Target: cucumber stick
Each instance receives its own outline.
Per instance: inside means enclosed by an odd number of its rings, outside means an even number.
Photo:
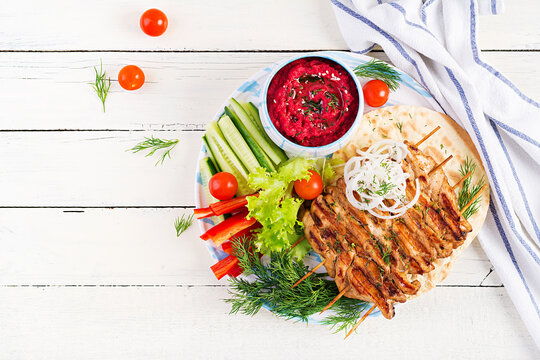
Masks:
[[[276,170],[272,162],[266,155],[263,150],[259,145],[252,137],[243,122],[239,118],[235,112],[228,107],[225,107],[225,112],[228,117],[236,127],[236,128],[243,137],[243,138],[251,150],[256,159],[261,166],[271,172]]]
[[[207,134],[203,135],[203,142],[205,145],[207,152],[209,156],[209,159],[212,165],[216,171],[214,172],[216,173],[221,171],[221,169],[218,165],[215,159],[215,157],[210,147],[207,139],[206,135]]]
[[[265,136],[264,131],[261,131],[259,128],[246,112],[242,106],[233,98],[231,100],[231,106],[240,121],[244,126],[251,137],[262,149],[268,156],[272,161],[276,165],[287,159],[286,154],[276,145],[272,141],[269,142]]]
[[[281,148],[278,147],[270,138],[264,129],[259,114],[258,108],[251,102],[248,103],[244,105],[243,106],[246,111],[251,117],[257,127],[259,128],[263,135],[266,139],[276,150],[279,154],[283,154],[284,157],[283,160],[284,161],[288,160],[288,157]]]
[[[251,102],[250,102],[244,105],[243,106],[246,111],[251,117],[255,123],[259,128],[262,131],[264,131],[261,120],[260,119],[259,112],[256,106]]]
[[[235,176],[238,182],[238,188],[237,195],[241,196],[249,194],[254,192],[249,187],[247,183],[247,177],[248,173],[227,142],[224,138],[216,122],[214,121],[209,123],[207,127],[206,138],[212,153],[215,157],[216,162],[223,172],[224,171],[229,172]]]
[[[199,165],[200,172],[201,178],[201,183],[203,191],[207,206],[208,206],[219,201],[210,194],[208,185],[210,179],[217,171],[211,159],[207,157],[200,160]],[[218,224],[224,220],[224,215],[219,215],[221,216],[216,216],[212,217],[214,224]]]
[[[224,137],[236,155],[245,167],[248,172],[253,172],[260,166],[259,162],[237,128],[235,126],[232,120],[226,114],[218,120],[218,125]]]

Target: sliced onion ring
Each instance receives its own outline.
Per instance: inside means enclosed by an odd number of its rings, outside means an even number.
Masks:
[[[420,188],[418,179],[416,179],[416,194],[410,202],[405,203],[407,181],[410,175],[402,170],[402,162],[409,154],[407,146],[402,142],[391,140],[382,140],[372,145],[365,151],[357,151],[358,156],[353,157],[345,164],[344,173],[344,179],[346,183],[346,195],[349,202],[358,209],[367,211],[374,216],[383,219],[393,219],[401,216],[418,201],[420,194]],[[394,205],[386,205],[386,200],[392,200]],[[389,215],[384,215],[379,212],[389,213]]]

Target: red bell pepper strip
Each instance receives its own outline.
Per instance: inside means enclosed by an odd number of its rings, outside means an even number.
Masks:
[[[209,217],[214,216],[214,214],[212,210],[208,207],[209,208],[200,208],[194,209],[194,214],[197,219],[200,219]]]
[[[234,276],[239,276],[238,270],[242,271],[238,264],[238,259],[234,255],[230,255],[222,260],[211,266],[212,272],[213,270],[215,277],[219,280],[230,273],[235,274]]]
[[[258,193],[252,195],[248,195],[240,197],[222,201],[212,204],[206,208],[202,208],[194,209],[194,213],[197,219],[207,218],[207,217],[223,215],[224,214],[230,213],[247,205],[247,196],[258,196]]]
[[[258,222],[256,222],[256,223],[249,227],[241,231],[240,231],[234,235],[229,239],[230,241],[223,242],[221,246],[224,252],[228,254],[232,254],[233,253],[232,242],[233,240],[242,239],[245,237],[253,238],[252,231],[261,227],[263,226]]]
[[[254,224],[247,228],[233,235],[229,240],[231,241],[235,240],[240,239],[245,236],[249,236],[253,230],[257,229],[262,227],[262,226],[259,222],[255,222]]]
[[[235,264],[228,273],[228,275],[232,277],[236,277],[243,273],[243,270],[237,262],[236,266]]]
[[[221,245],[224,252],[230,255],[233,254],[233,250],[232,243],[230,241],[226,241],[228,242],[225,242]]]
[[[247,202],[247,197],[252,196],[260,196],[256,192],[255,194],[249,195],[244,196],[214,203],[210,205],[210,207],[215,215],[222,215],[233,211],[247,205],[248,201]]]
[[[255,224],[256,220],[255,218],[246,218],[248,212],[243,212],[229,218],[218,224],[213,227],[199,237],[205,241],[211,239],[217,247],[234,235],[243,230]]]

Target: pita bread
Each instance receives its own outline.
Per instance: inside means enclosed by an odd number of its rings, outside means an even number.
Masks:
[[[438,126],[442,127],[419,147],[424,154],[431,156],[435,162],[439,163],[450,155],[454,156],[444,167],[450,186],[456,183],[462,178],[458,170],[468,155],[476,164],[476,170],[471,180],[474,184],[482,178],[488,179],[480,157],[469,135],[452,119],[448,116],[423,107],[415,106],[399,105],[380,108],[365,114],[357,132],[350,142],[343,148],[332,155],[345,161],[356,155],[356,150],[370,145],[383,139],[406,140],[412,143],[416,143]],[[446,278],[458,257],[470,244],[477,235],[485,220],[489,204],[489,191],[487,188],[482,194],[479,211],[467,220],[472,224],[472,231],[468,235],[463,245],[453,251],[450,257],[434,260],[435,269],[423,275],[411,275],[409,279],[418,279],[422,285],[417,294],[411,297],[416,297],[430,290]]]

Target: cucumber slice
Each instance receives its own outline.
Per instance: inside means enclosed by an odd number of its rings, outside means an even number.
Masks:
[[[251,101],[243,106],[246,111],[251,117],[255,123],[259,128],[266,135],[263,128],[258,109]]]
[[[264,135],[264,131],[261,131],[258,126],[256,126],[249,116],[239,103],[233,98],[231,98],[231,104],[232,108],[239,119],[245,127],[249,134],[253,139],[262,149],[268,156],[272,161],[276,165],[287,159],[286,154],[276,145],[271,141],[269,142]]]
[[[225,115],[219,119],[217,123],[224,137],[227,141],[230,146],[247,170],[249,172],[253,172],[260,166],[259,162],[242,136],[229,117]]]
[[[225,107],[225,112],[232,121],[236,127],[251,150],[260,165],[270,172],[275,171],[275,168],[272,162],[266,155],[263,150],[259,145],[252,137],[249,132],[244,125],[235,112],[228,107]]]
[[[269,143],[273,146],[281,153],[285,156],[284,161],[288,160],[288,156],[272,141],[264,129],[260,117],[258,108],[251,102],[247,103],[248,104],[243,105],[246,112],[250,115],[254,122],[257,127],[259,128],[263,135]]]
[[[200,160],[199,165],[200,172],[201,176],[201,180],[203,191],[207,206],[214,203],[218,202],[219,200],[215,198],[210,194],[208,185],[211,177],[217,172],[215,168],[211,159],[207,157]],[[224,220],[224,215],[210,217],[214,222],[214,224],[218,224]]]
[[[231,173],[236,177],[238,184],[238,190],[236,194],[237,196],[241,196],[253,193],[253,190],[248,187],[247,178],[248,173],[240,161],[236,156],[224,138],[216,122],[214,121],[208,124],[207,129],[206,137],[208,144],[217,163],[222,170]]]
[[[204,143],[208,153],[209,159],[212,165],[216,171],[214,173],[220,172],[221,170],[217,163],[210,147],[208,143],[208,141],[205,134],[204,136],[203,134],[203,143]]]

